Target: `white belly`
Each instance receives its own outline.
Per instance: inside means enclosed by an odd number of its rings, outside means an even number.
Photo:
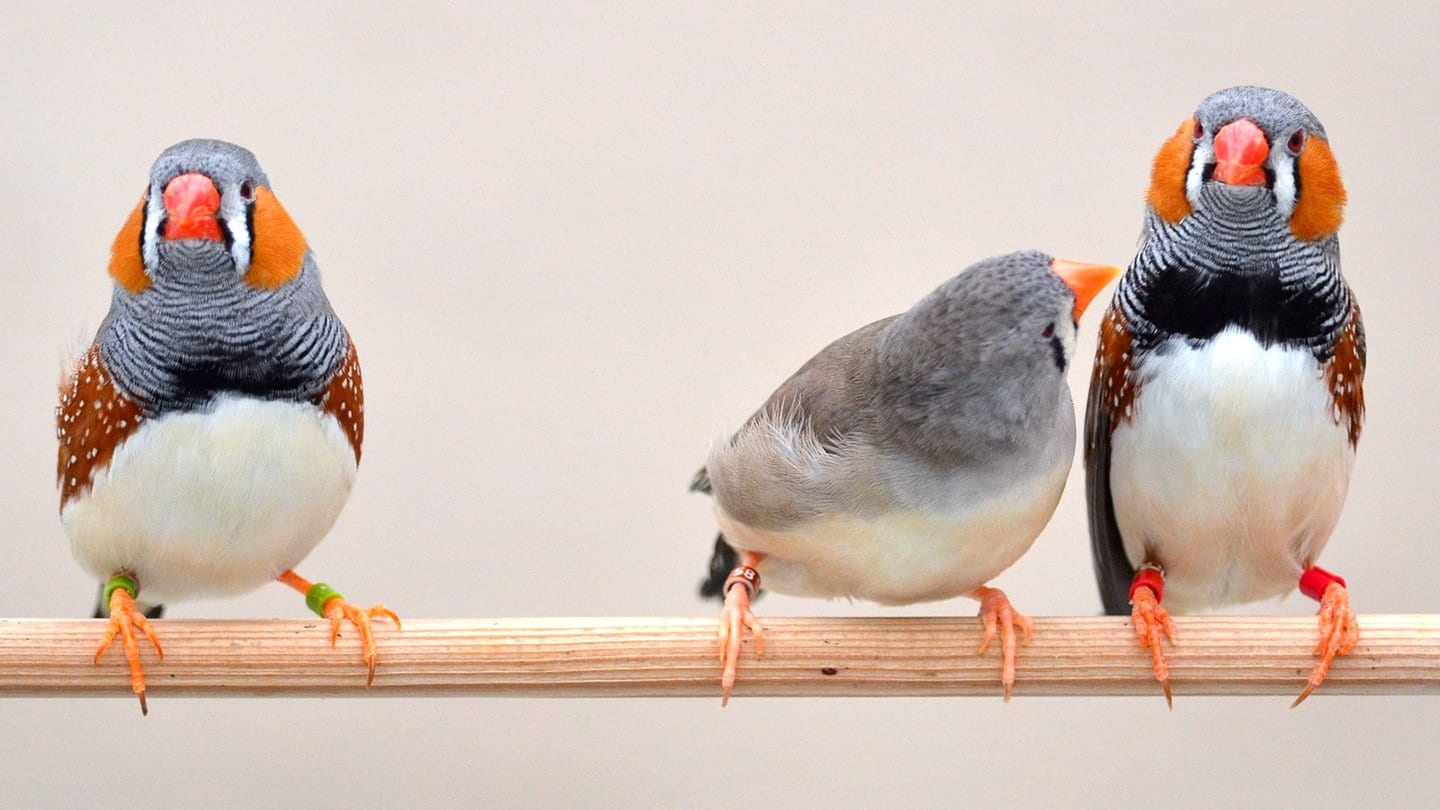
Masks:
[[[1355,455],[1345,428],[1338,420],[1318,362],[1306,350],[1266,350],[1246,332],[1228,329],[1197,350],[1175,341],[1167,354],[1152,356],[1142,370],[1143,388],[1131,422],[1121,424],[1112,435],[1110,480],[1116,516],[1131,564],[1145,560],[1147,546],[1166,571],[1165,603],[1181,610],[1245,602],[1282,595],[1295,587],[1302,570],[1317,558],[1340,516]]]
[[[717,506],[717,518],[728,541],[736,547],[766,555],[759,567],[764,588],[800,596],[861,598],[888,605],[945,599],[969,593],[1009,567],[1029,549],[1054,512],[1070,469],[1068,456],[1054,469],[1008,488],[1005,493],[977,503],[955,503],[946,508],[893,512],[868,520],[840,517],[819,519],[784,531],[768,531],[737,523]]]
[[[110,466],[96,475],[91,491],[67,503],[61,514],[74,554],[84,568],[101,580],[121,571],[134,571],[146,602],[164,602],[193,596],[232,594],[252,590],[299,563],[329,531],[347,498],[356,474],[356,458],[338,422],[311,405],[223,396],[206,412],[171,414],[148,420],[116,450]]]

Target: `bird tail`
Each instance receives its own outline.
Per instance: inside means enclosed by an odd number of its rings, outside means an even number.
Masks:
[[[707,578],[700,583],[699,594],[702,598],[711,598],[724,599],[723,586],[729,574],[739,564],[739,554],[726,542],[723,534],[717,534],[713,553],[710,560]]]
[[[109,606],[105,604],[103,598],[105,585],[102,581],[92,616],[97,619],[108,619],[110,615]],[[150,604],[138,601],[136,605],[148,619],[162,619],[164,604]]]

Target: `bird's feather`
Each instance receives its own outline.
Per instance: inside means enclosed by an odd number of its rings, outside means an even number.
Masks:
[[[1128,373],[1132,337],[1117,306],[1112,306],[1101,327],[1100,339],[1087,402],[1084,446],[1087,500],[1093,564],[1105,613],[1113,615],[1129,615],[1128,589],[1136,570],[1127,557],[1115,515],[1110,485],[1110,444],[1117,413],[1123,416],[1122,404],[1129,408],[1134,389]]]

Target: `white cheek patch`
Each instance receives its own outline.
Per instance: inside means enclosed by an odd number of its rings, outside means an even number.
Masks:
[[[237,275],[243,276],[248,270],[251,259],[251,237],[248,229],[247,204],[241,197],[237,186],[226,191],[222,196],[219,215],[226,224],[232,241],[230,250],[236,269]]]
[[[1205,167],[1214,160],[1213,144],[1208,137],[1195,144],[1192,156],[1191,166],[1186,178],[1186,196],[1192,207],[1199,206],[1201,190],[1203,184]]]
[[[1078,328],[1078,323],[1074,321],[1074,313],[1073,306],[1062,306],[1056,322],[1057,330],[1061,340],[1064,356],[1067,366],[1073,358],[1077,340]],[[1067,324],[1071,328],[1066,328]]]
[[[1297,197],[1297,191],[1295,179],[1296,168],[1295,158],[1286,151],[1272,151],[1272,160],[1271,164],[1275,179],[1273,190],[1276,201],[1277,210],[1282,218],[1288,219],[1293,212]]]
[[[143,265],[152,279],[159,260],[158,247],[161,226],[166,216],[162,190],[152,185],[147,200],[145,222],[141,248]]]

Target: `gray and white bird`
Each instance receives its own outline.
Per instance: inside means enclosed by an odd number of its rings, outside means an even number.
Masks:
[[[371,617],[399,620],[385,607],[357,608],[324,583],[311,583],[292,571],[331,529],[350,493],[360,457],[364,421],[361,373],[355,346],[324,294],[313,254],[250,151],[217,140],[189,140],[168,148],[155,160],[143,196],[114,241],[109,269],[114,285],[111,307],[93,342],[61,379],[57,424],[61,519],[79,564],[103,582],[98,615],[109,615],[110,625],[96,661],[118,634],[124,641],[133,690],[147,710],[136,628],[161,652],[156,633],[135,601],[142,589],[151,604],[202,596],[239,594],[276,579],[303,592],[312,610],[331,620],[332,644],[343,620],[357,625],[372,680],[376,659]]]
[[[1325,130],[1308,108],[1284,92],[1242,85],[1208,96],[1160,150],[1155,159],[1142,240],[1102,324],[1086,416],[1087,494],[1095,569],[1107,613],[1131,615],[1142,647],[1150,650],[1156,677],[1170,698],[1169,667],[1160,645],[1175,630],[1164,604],[1187,611],[1283,596],[1296,587],[1321,602],[1319,659],[1298,702],[1322,682],[1335,656],[1352,649],[1359,634],[1343,580],[1315,565],[1341,514],[1364,414],[1365,337],[1359,307],[1340,272],[1338,232],[1346,195]]]
[[[982,653],[1000,631],[1003,693],[1009,697],[1015,677],[1016,625],[1029,637],[1030,621],[1014,610],[1003,592],[985,585],[1028,550],[1054,512],[1073,459],[1077,425],[1065,374],[1073,351],[1078,319],[1094,295],[1120,272],[1117,268],[1056,260],[1035,250],[982,260],[939,287],[905,313],[874,322],[831,343],[786,381],[732,437],[714,446],[691,488],[713,494],[720,532],[703,594],[725,600],[719,627],[723,701],[735,684],[743,628],[750,628],[759,649],[763,631],[750,606],[761,585],[795,595],[903,604],[968,595],[980,600],[985,632]]]

